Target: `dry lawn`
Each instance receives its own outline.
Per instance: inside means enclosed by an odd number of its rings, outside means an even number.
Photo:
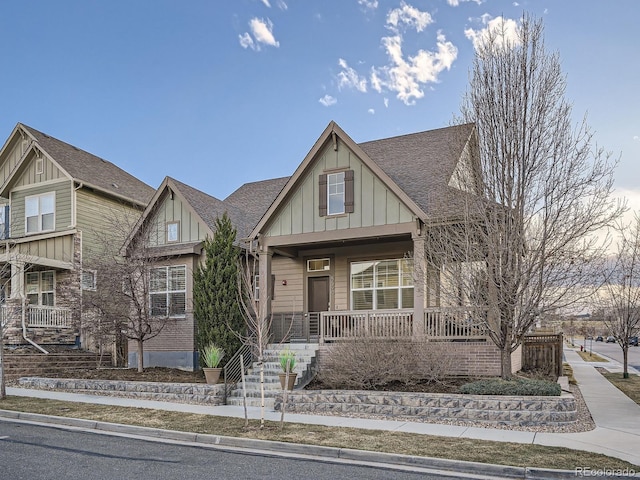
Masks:
[[[628,379],[624,379],[622,373],[610,373],[600,371],[609,381],[626,395],[638,404],[640,405],[640,375],[630,374]]]
[[[597,354],[584,351],[576,351],[584,361],[591,362],[607,362],[607,360],[598,355]]]
[[[249,427],[245,428],[243,419],[154,410],[57,401],[23,397],[10,397],[0,402],[0,409],[44,414],[189,432],[345,448],[497,464],[573,470],[577,466],[618,469],[637,467],[620,460],[602,455],[556,447],[431,436],[407,433],[287,423],[282,431],[277,422],[268,422],[265,430],[260,430],[258,420],[250,421]]]

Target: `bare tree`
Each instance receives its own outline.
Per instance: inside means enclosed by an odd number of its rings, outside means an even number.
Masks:
[[[239,260],[238,274],[238,295],[243,317],[247,327],[246,334],[238,332],[245,344],[250,344],[257,359],[257,364],[259,368],[261,400],[261,416],[260,429],[264,428],[265,420],[264,354],[268,343],[273,318],[268,310],[269,298],[269,291],[263,292],[259,290],[256,276],[258,272],[258,257],[247,248],[244,257]]]
[[[615,260],[608,271],[604,272],[604,284],[597,297],[597,303],[603,313],[603,322],[609,331],[623,351],[623,378],[629,378],[628,361],[629,337],[637,336],[640,330],[640,212],[636,212],[633,221],[628,225],[619,224],[619,237]]]
[[[94,247],[84,265],[97,272],[97,290],[85,296],[85,306],[93,311],[93,319],[88,323],[88,327],[96,336],[96,340],[107,338],[115,339],[119,335],[136,342],[137,350],[137,372],[144,372],[144,342],[156,337],[169,325],[171,314],[175,308],[185,310],[184,297],[176,299],[160,295],[156,299],[153,292],[164,282],[185,282],[185,273],[176,273],[158,267],[172,257],[160,247],[154,245],[153,239],[158,237],[155,225],[137,224],[131,214],[127,216],[120,210],[114,211],[108,217],[108,228],[92,231]],[[135,236],[129,239],[131,232],[135,232]],[[168,278],[179,274],[179,278]],[[121,247],[126,243],[126,248]]]
[[[514,40],[507,35],[506,25],[489,32],[477,46],[468,90],[462,102],[460,122],[475,124],[475,140],[468,144],[468,161],[455,172],[452,184],[459,189],[459,217],[444,224],[431,225],[427,236],[426,260],[435,266],[441,277],[441,301],[462,305],[485,306],[487,314],[474,317],[486,326],[488,336],[501,351],[501,370],[503,379],[512,376],[511,356],[539,315],[567,307],[588,294],[585,286],[592,284],[595,264],[602,259],[605,245],[595,234],[619,216],[623,207],[612,200],[612,175],[617,162],[607,153],[593,145],[593,135],[584,120],[576,127],[572,126],[572,107],[564,98],[566,81],[561,71],[559,56],[547,52],[544,45],[542,21],[523,16]]]

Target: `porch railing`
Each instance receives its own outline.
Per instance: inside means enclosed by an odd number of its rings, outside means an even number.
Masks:
[[[413,334],[413,310],[403,309],[404,310],[346,311],[337,311],[321,312],[321,342],[367,337],[373,339],[390,339],[411,338]]]
[[[31,305],[27,305],[26,320],[28,327],[41,328],[47,327],[64,328],[73,328],[71,309],[58,307]],[[7,321],[19,321],[21,314],[21,307],[14,307],[3,305],[1,309],[1,313],[3,324]]]
[[[364,337],[372,339],[405,339],[421,337],[437,341],[455,341],[486,340],[486,327],[487,313],[486,309],[466,307],[439,307],[425,309],[422,322],[414,322],[414,309],[336,311],[287,314],[275,314],[272,322],[271,341],[276,343],[287,342],[317,342],[322,343],[343,340],[351,340]]]
[[[487,313],[486,309],[473,308],[467,307],[439,307],[437,308],[426,308],[424,312],[424,334],[429,338],[437,340],[477,340],[486,338],[486,325]]]

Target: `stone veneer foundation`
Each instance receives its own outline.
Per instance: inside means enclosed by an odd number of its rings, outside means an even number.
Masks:
[[[549,425],[563,425],[577,422],[577,408],[573,395],[564,392],[560,397],[542,396],[505,396],[380,392],[336,390],[321,390],[319,391],[294,391],[289,393],[286,411],[290,413],[333,413],[337,415],[360,414],[382,418],[405,417],[436,421],[457,421],[462,420],[504,425],[530,426]],[[282,394],[275,398],[275,409],[280,411],[282,404]]]

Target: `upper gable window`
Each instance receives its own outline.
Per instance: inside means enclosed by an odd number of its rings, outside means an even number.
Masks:
[[[180,237],[180,226],[179,222],[168,222],[166,225],[166,239],[167,243],[178,242]]]
[[[40,157],[41,158],[36,158],[35,163],[35,173],[38,174],[43,174],[44,172],[44,159]]]
[[[45,194],[29,196],[25,197],[25,217],[26,233],[36,233],[55,230],[55,192],[50,192]]]
[[[319,177],[319,212],[320,216],[328,216],[354,212],[354,170],[344,170],[344,171],[321,174]]]
[[[9,205],[0,206],[0,239],[7,239],[10,237],[9,220],[10,216]]]

